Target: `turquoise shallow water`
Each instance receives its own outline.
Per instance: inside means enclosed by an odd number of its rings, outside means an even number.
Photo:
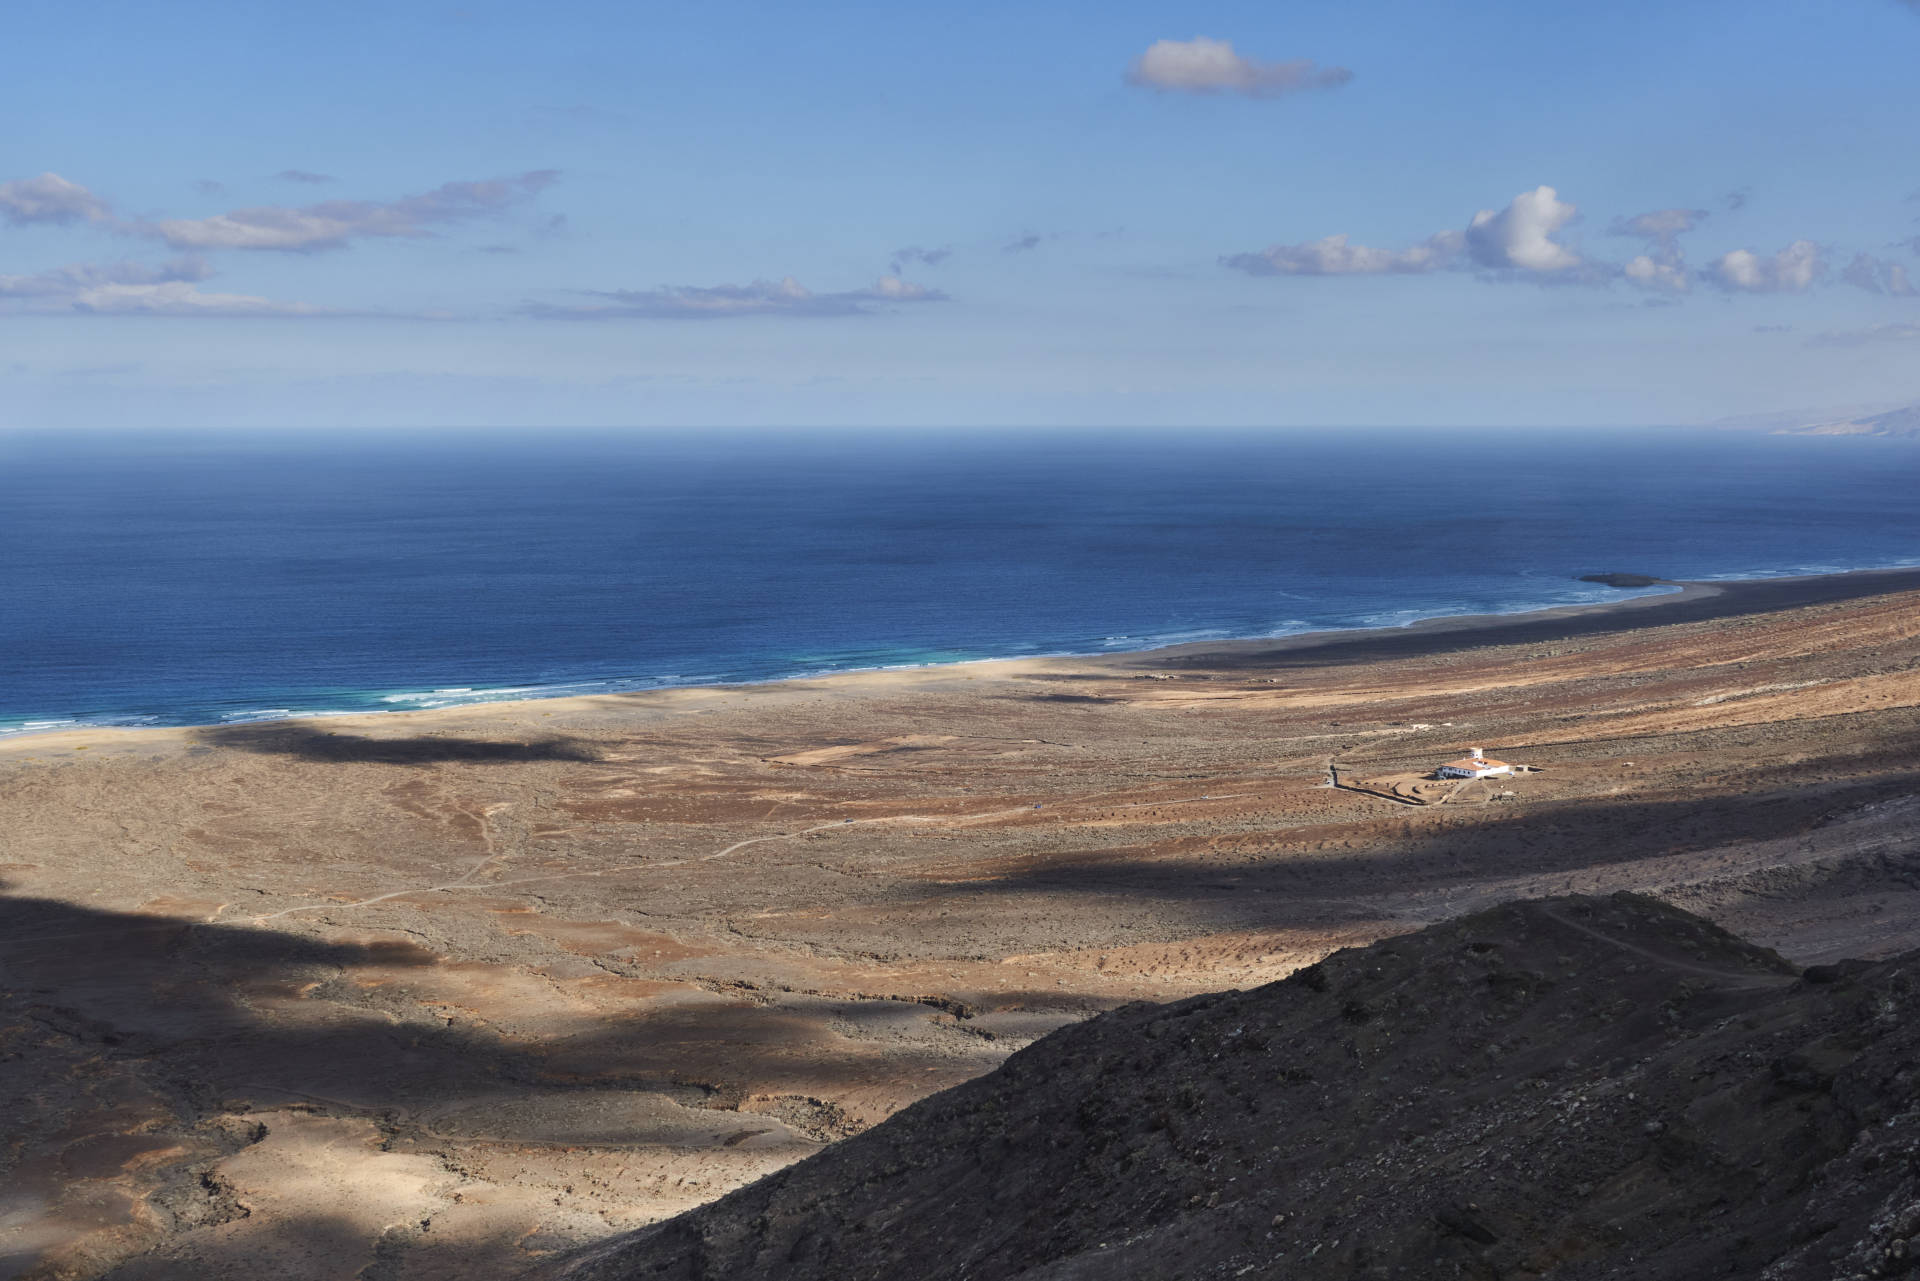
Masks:
[[[497,698],[790,677],[835,670],[1039,653],[1111,651],[1210,637],[1271,635],[1615,599],[1623,593],[1575,581],[1580,573],[1621,569],[1677,578],[1752,577],[1920,563],[1920,443],[1686,432],[1498,432],[613,433],[238,435],[0,433],[0,734],[86,723],[206,724],[329,711],[399,710]]]

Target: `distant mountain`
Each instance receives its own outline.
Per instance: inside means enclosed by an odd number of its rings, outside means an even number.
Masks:
[[[1802,425],[1797,427],[1776,429],[1774,434],[1815,435],[1835,435],[1920,438],[1920,404],[1905,407],[1871,415]]]
[[[1890,438],[1920,438],[1920,404],[1899,406],[1883,404],[1747,415],[1718,420],[1709,425],[1729,429],[1756,430],[1782,435],[1859,436]]]

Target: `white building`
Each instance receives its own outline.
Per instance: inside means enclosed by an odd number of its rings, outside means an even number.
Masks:
[[[1481,748],[1472,748],[1470,758],[1447,763],[1437,769],[1436,776],[1443,779],[1470,779],[1509,776],[1515,772],[1513,765],[1486,757]]]

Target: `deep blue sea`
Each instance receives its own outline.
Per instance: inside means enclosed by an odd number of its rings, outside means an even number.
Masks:
[[[1625,593],[1574,581],[1582,572],[1629,571],[1679,578],[1747,577],[1920,564],[1920,442],[1755,436],[1724,432],[1451,431],[787,433],[0,434],[0,734],[81,724],[207,724],[330,711],[404,710],[478,700],[791,677],[839,670],[1002,656],[1113,651],[1202,638],[1264,636],[1621,598]]]

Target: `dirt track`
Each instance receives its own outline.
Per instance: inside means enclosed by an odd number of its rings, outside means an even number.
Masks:
[[[1647,888],[1805,962],[1920,947],[1920,594],[1620,630],[1536,622],[1340,646],[1249,646],[877,674],[743,690],[697,690],[227,729],[45,737],[0,747],[0,1109],[17,1118],[0,1153],[0,1275],[427,1278],[499,1271],[705,1201],[997,1063],[1011,1048],[1096,1009],[1266,981],[1329,952],[1510,897]],[[1355,778],[1427,769],[1471,746],[1542,768],[1495,802],[1413,807],[1320,786],[1329,757]]]

